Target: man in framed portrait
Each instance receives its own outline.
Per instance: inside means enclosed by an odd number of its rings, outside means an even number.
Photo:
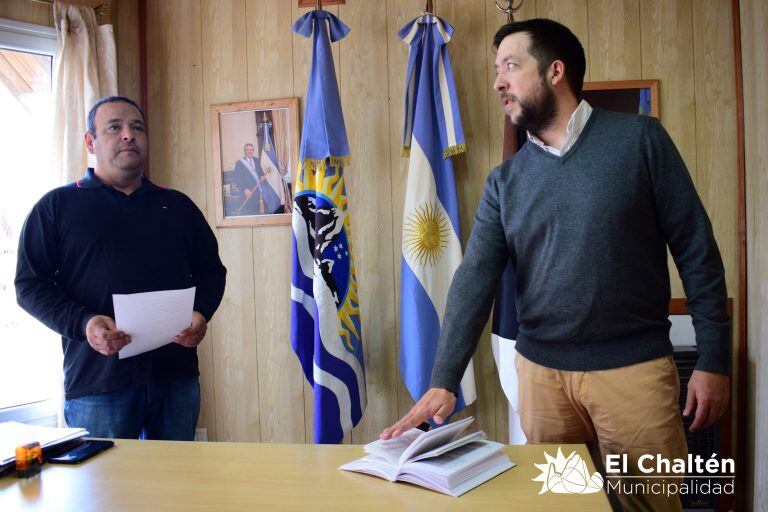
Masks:
[[[263,172],[259,158],[255,154],[255,145],[247,142],[244,146],[244,156],[236,162],[234,170],[236,183],[242,194],[242,202],[235,215],[250,215],[271,214],[282,207],[280,199],[275,191],[266,180],[267,176]]]

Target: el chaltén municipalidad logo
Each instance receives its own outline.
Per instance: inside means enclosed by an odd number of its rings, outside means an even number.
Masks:
[[[584,460],[573,451],[566,458],[559,447],[555,458],[544,451],[546,463],[534,465],[542,472],[533,481],[542,482],[542,487],[538,494],[549,492],[561,494],[587,494],[599,492],[605,487],[606,492],[615,494],[656,495],[661,494],[669,496],[680,495],[733,495],[735,484],[735,461],[730,458],[719,459],[714,452],[708,459],[696,454],[689,454],[684,458],[669,459],[659,454],[644,454],[631,461],[627,454],[607,454],[605,463],[607,483],[599,472],[590,473]]]
[[[553,457],[545,451],[546,464],[534,464],[542,473],[532,480],[542,482],[542,487],[539,493],[551,492],[561,494],[587,494],[601,491],[604,483],[602,476],[597,471],[590,475],[585,461],[576,453],[572,451],[567,458],[563,454],[560,447],[558,447],[557,456]]]

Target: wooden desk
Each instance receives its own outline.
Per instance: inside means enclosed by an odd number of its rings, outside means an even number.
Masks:
[[[404,483],[395,484],[371,476],[337,470],[338,466],[363,455],[362,447],[353,445],[330,446],[233,443],[207,443],[116,440],[116,446],[78,466],[45,464],[40,475],[31,481],[20,480],[13,474],[0,479],[0,511],[42,510],[69,511],[152,511],[175,510],[186,512],[198,510],[301,511],[342,511],[351,510],[367,512],[448,511],[456,510],[489,512],[497,510],[566,510],[570,512],[611,510],[604,494],[569,495],[548,493],[540,495],[541,483],[530,481],[540,473],[532,463],[544,463],[543,450],[555,456],[558,446],[510,446],[505,449],[517,466],[458,499]],[[563,445],[563,452],[577,451],[588,463],[591,471],[595,471],[585,445]]]

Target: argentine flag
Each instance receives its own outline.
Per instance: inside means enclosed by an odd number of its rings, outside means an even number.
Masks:
[[[292,231],[291,342],[307,379],[314,389],[314,439],[316,443],[338,443],[359,422],[366,407],[366,388],[356,279],[352,256],[350,229],[343,169],[349,160],[349,151],[330,44],[344,37],[350,30],[337,18],[324,10],[315,10],[303,16],[294,23],[292,31],[313,39],[313,58],[310,73],[300,153],[300,167],[295,186]]]
[[[397,35],[410,47],[406,86],[403,149],[409,160],[402,238],[401,319],[399,366],[405,384],[414,400],[418,399],[428,390],[449,288],[455,271],[462,260],[458,204],[453,167],[450,156],[466,151],[449,56],[446,45],[455,30],[447,23],[432,14],[424,14],[406,25]],[[473,365],[471,360],[461,381],[456,408],[457,412],[476,399]]]

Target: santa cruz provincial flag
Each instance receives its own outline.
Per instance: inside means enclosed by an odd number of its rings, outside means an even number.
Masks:
[[[291,296],[291,342],[314,393],[314,438],[316,443],[338,443],[359,421],[366,406],[366,389],[355,269],[352,260],[352,251],[343,168],[349,162],[349,151],[330,44],[344,37],[350,31],[340,20],[326,11],[316,10],[301,17],[293,26],[294,32],[313,39],[313,57],[309,80],[300,154],[300,168],[295,186],[293,218],[293,262]]]
[[[406,85],[404,134],[403,142],[404,154],[410,155],[403,223],[401,289],[401,323],[399,365],[405,384],[414,400],[418,400],[428,389],[449,287],[454,274],[462,259],[458,205],[454,174],[450,156],[466,151],[449,56],[446,45],[455,31],[448,23],[431,14],[424,14],[406,25],[398,34],[410,48]],[[461,381],[456,411],[473,402],[476,397],[472,360]]]

